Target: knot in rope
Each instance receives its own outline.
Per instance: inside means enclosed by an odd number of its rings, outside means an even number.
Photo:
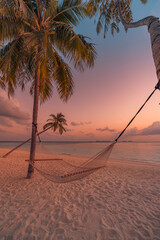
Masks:
[[[32,124],[35,128],[39,141],[40,143],[41,141],[38,131],[37,127],[37,123],[32,122]]]
[[[160,91],[160,79],[155,87],[155,89],[159,89]]]

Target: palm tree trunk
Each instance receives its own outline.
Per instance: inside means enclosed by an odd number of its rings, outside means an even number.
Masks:
[[[30,160],[32,160],[32,165],[30,161],[29,163],[27,177],[29,180],[32,176],[33,178],[34,168],[34,164],[33,160],[35,159],[36,146],[37,130],[36,126],[37,126],[38,111],[39,97],[39,84],[38,67],[35,74],[35,82],[34,97],[33,110],[33,114],[32,131],[31,143],[30,154]]]
[[[155,64],[157,76],[158,80],[160,80],[160,43],[160,23],[159,18],[153,16],[149,16],[140,20],[136,22],[131,23],[127,23],[124,19],[122,15],[121,9],[121,5],[120,0],[118,0],[118,11],[122,24],[123,24],[126,31],[129,29],[127,28],[134,28],[147,25],[146,26],[148,27],[148,31],[150,34],[151,44],[153,59]]]

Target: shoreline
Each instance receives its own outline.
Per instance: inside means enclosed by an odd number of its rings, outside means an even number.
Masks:
[[[0,239],[4,240],[9,239],[17,240],[18,239],[31,239],[77,240],[81,239],[90,240],[97,240],[146,239],[159,239],[160,233],[160,217],[159,213],[160,209],[160,168],[149,164],[122,163],[115,161],[109,161],[106,168],[99,170],[80,180],[63,184],[59,184],[49,181],[41,175],[35,171],[34,178],[30,180],[26,179],[27,169],[27,164],[24,160],[29,157],[29,152],[18,150],[6,158],[0,160],[0,207],[1,211],[0,224]],[[50,158],[52,155],[40,154],[38,152],[37,157],[42,158]],[[69,157],[72,162],[77,161],[77,157],[63,156],[66,161]],[[0,149],[0,155],[6,152],[6,149]],[[84,161],[84,159],[79,158],[78,161]]]

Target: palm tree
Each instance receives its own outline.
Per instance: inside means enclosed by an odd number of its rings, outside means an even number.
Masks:
[[[5,0],[0,2],[0,42],[3,42],[3,46],[0,51],[0,85],[7,90],[9,96],[14,94],[14,90],[18,85],[23,90],[27,81],[31,81],[30,93],[34,95],[33,112],[32,135],[30,155],[30,161],[35,159],[38,110],[39,100],[43,102],[47,99],[52,96],[53,84],[54,84],[62,101],[67,101],[73,92],[73,79],[70,67],[64,60],[62,56],[63,56],[74,63],[74,67],[83,70],[85,65],[89,67],[93,67],[96,54],[93,43],[87,42],[85,37],[76,33],[73,28],[73,27],[77,25],[81,19],[88,15],[86,8],[86,4],[82,3],[82,0],[65,0],[61,1],[49,0]],[[33,175],[34,167],[29,162],[28,173],[27,177],[29,178]]]
[[[106,36],[106,34],[110,28],[112,35],[114,35],[115,30],[118,34],[119,30],[119,24],[121,20],[120,19],[117,7],[117,0],[104,0],[106,1],[100,0],[89,0],[88,7],[88,11],[90,11],[90,15],[91,17],[96,16],[96,18],[98,14],[98,19],[96,29],[98,34],[100,33],[103,28],[104,34],[104,39]],[[132,18],[132,14],[130,6],[132,1],[133,0],[124,0],[122,1],[123,9],[123,13],[127,22],[131,22],[133,20]],[[148,1],[146,0],[141,0],[142,3],[146,3]]]
[[[67,124],[65,117],[62,113],[57,113],[57,115],[51,114],[50,115],[51,118],[48,119],[46,124],[43,127],[44,130],[49,129],[51,128],[54,132],[58,129],[60,134],[61,134],[65,131],[66,133],[66,128],[65,130],[64,125],[68,125]]]
[[[157,75],[158,80],[160,80],[160,50],[159,46],[160,40],[160,25],[159,18],[153,16],[149,16],[140,20],[139,21],[130,23],[126,22],[126,21],[123,16],[123,10],[121,10],[123,6],[122,2],[120,2],[120,0],[117,1],[118,5],[118,11],[122,24],[123,24],[126,31],[129,29],[127,28],[134,28],[142,26],[146,26],[148,27],[148,31],[150,35],[152,52],[153,57]],[[160,82],[159,82],[156,87],[160,89]],[[142,1],[145,2],[147,1]]]

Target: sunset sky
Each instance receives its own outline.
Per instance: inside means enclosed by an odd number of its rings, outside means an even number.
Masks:
[[[101,140],[114,140],[134,115],[152,91],[157,83],[157,79],[150,46],[150,37],[146,27],[131,29],[130,28],[126,34],[121,24],[120,27],[120,33],[113,36],[108,32],[105,40],[103,37],[103,32],[97,36],[96,31],[96,26],[93,19],[86,20],[77,27],[76,32],[89,36],[96,45],[98,56],[93,69],[87,69],[82,73],[73,70],[74,81],[75,85],[74,93],[67,103],[63,103],[59,98],[55,89],[52,99],[39,106],[38,128],[40,131],[51,113],[55,114],[61,112],[64,114],[68,123],[67,132],[61,136],[57,133],[52,133],[51,131],[41,136],[42,140],[64,141]],[[13,140],[24,140],[31,136],[32,111],[33,99],[29,94],[29,85],[23,93],[18,88],[14,97],[9,100],[6,93],[0,89],[0,141]],[[160,93],[157,89],[157,91],[129,128],[121,140],[135,140],[139,141],[144,140],[150,141],[155,140],[160,140]],[[134,21],[150,15],[160,17],[160,0],[148,0],[148,3],[144,5],[138,0],[133,0],[132,7]]]

